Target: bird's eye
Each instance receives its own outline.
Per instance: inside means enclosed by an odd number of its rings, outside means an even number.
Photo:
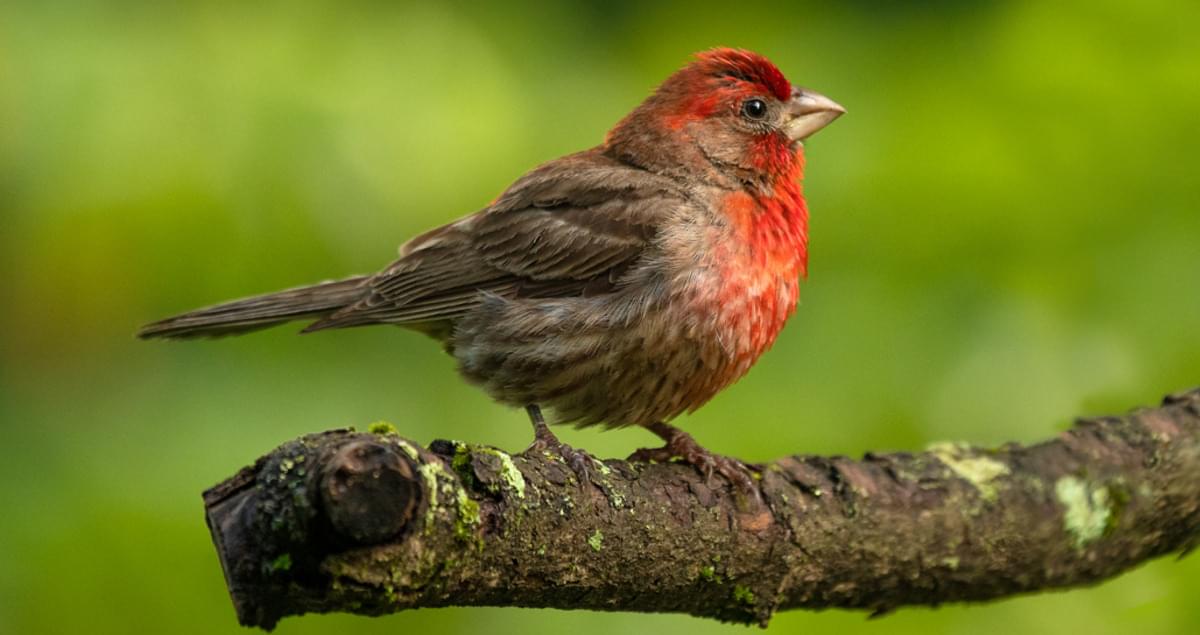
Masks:
[[[741,108],[743,116],[752,120],[761,120],[767,115],[767,104],[761,99],[754,98],[744,101]]]

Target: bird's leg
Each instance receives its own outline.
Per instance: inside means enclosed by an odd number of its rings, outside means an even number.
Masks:
[[[560,441],[552,431],[544,418],[538,405],[534,404],[528,404],[526,409],[534,429],[534,441],[525,452],[553,452],[559,455],[578,477],[581,484],[590,482],[590,465],[593,459],[585,452],[577,450]]]
[[[549,428],[541,412],[540,407],[535,404],[530,404],[526,406],[526,411],[529,416],[534,429],[534,445],[539,447],[539,449],[547,449],[550,447],[557,447],[561,443]]]
[[[642,448],[630,455],[629,460],[667,462],[677,457],[696,468],[705,478],[706,482],[710,482],[714,471],[722,475],[741,492],[750,494],[755,501],[761,501],[760,490],[750,469],[747,465],[736,459],[713,453],[698,444],[690,434],[678,428],[662,422],[656,422],[645,427],[665,441],[665,446],[658,448]]]

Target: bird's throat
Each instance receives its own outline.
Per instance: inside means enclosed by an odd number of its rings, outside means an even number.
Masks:
[[[730,247],[719,255],[720,285],[715,312],[720,335],[731,363],[727,370],[730,382],[744,374],[759,356],[770,348],[795,308],[799,294],[798,279],[806,274],[808,213],[798,179],[778,180],[770,196],[756,195],[743,191],[724,196],[723,206],[729,221]]]
[[[739,257],[734,259],[737,266],[765,273],[785,273],[793,278],[807,275],[808,209],[802,192],[803,158],[802,151],[792,151],[786,160],[787,166],[769,182],[765,192],[743,189],[724,195],[720,205],[729,223]]]

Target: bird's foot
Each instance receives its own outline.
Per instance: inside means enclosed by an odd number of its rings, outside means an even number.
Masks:
[[[706,485],[711,485],[712,477],[714,472],[721,474],[739,493],[747,495],[756,502],[761,502],[761,495],[756,476],[750,467],[738,459],[713,453],[702,446],[689,434],[675,427],[660,423],[647,427],[666,441],[664,447],[639,449],[629,456],[627,460],[646,462],[668,462],[678,458],[697,469],[704,476]]]
[[[594,459],[584,451],[578,450],[559,440],[545,421],[537,405],[526,406],[534,429],[534,440],[525,451],[526,454],[537,453],[551,453],[557,455],[574,473],[582,485],[591,481],[590,467]]]

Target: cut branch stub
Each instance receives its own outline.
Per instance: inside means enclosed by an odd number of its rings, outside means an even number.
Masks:
[[[420,496],[420,489],[415,479],[415,470],[410,461],[395,445],[372,440],[359,439],[347,442],[337,450],[324,468],[320,485],[321,499],[333,529],[339,536],[361,545],[377,544],[400,534],[413,518]]]
[[[307,436],[285,444],[223,484],[204,492],[207,519],[239,620],[246,625],[271,626],[299,600],[303,605],[314,581],[327,579],[320,569],[327,555],[399,538],[411,528],[423,498],[417,475],[417,449],[397,437],[336,430]]]

